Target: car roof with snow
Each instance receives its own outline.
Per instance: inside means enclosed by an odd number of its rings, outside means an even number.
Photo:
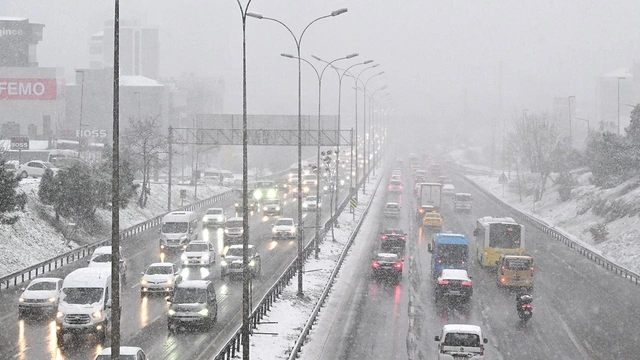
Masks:
[[[153,263],[148,266],[149,267],[170,267],[175,264],[168,262],[156,262],[158,263]]]
[[[237,245],[233,245],[229,246],[229,249],[243,249],[243,245],[239,244],[235,244]],[[248,246],[249,250],[250,249],[254,247],[254,245],[250,244]]]
[[[443,332],[446,333],[458,333],[456,332],[465,333],[472,333],[476,334],[481,335],[482,332],[480,326],[467,324],[447,324],[443,326]]]
[[[444,184],[443,187],[443,191],[444,189],[449,190],[455,190],[455,188],[453,184]]]
[[[460,269],[443,269],[441,274],[439,278],[453,280],[470,280],[470,279],[466,270]]]
[[[42,277],[44,278],[36,278],[32,280],[29,284],[29,286],[33,284],[39,283],[50,282],[56,282],[63,279],[59,278],[47,277]]]
[[[208,285],[211,282],[208,280],[185,280],[176,285],[179,288],[195,288],[206,289]]]

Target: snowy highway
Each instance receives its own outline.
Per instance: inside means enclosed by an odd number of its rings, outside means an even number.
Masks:
[[[403,279],[400,284],[370,278],[370,254],[379,244],[378,224],[383,223],[381,208],[385,201],[393,201],[398,197],[381,191],[374,204],[378,209],[372,210],[358,239],[369,243],[358,253],[352,253],[349,260],[356,262],[355,272],[343,274],[341,280],[349,283],[348,294],[340,294],[344,317],[338,321],[320,317],[315,332],[311,337],[309,349],[302,359],[432,359],[438,352],[434,338],[447,323],[466,323],[480,325],[489,341],[486,350],[487,359],[635,359],[640,351],[637,341],[640,289],[626,280],[619,278],[532,227],[526,227],[527,253],[531,254],[535,260],[534,316],[528,323],[521,323],[516,313],[514,292],[496,287],[495,272],[481,268],[475,260],[470,262],[469,274],[473,277],[474,294],[469,305],[435,303],[430,268],[430,253],[426,250],[432,234],[420,230],[410,223],[416,206],[411,190],[411,179],[405,176],[402,216],[399,225],[410,234]],[[471,256],[475,256],[475,240],[473,234],[476,219],[483,216],[512,216],[461,178],[451,174],[457,191],[473,193],[474,199],[472,213],[454,213],[451,198],[445,198],[443,210],[444,230],[463,234],[469,238]],[[409,316],[408,298],[413,293],[414,317]],[[409,266],[414,266],[412,277],[408,276]],[[411,331],[408,322],[413,321]]]
[[[208,332],[179,332],[170,335],[167,330],[166,315],[168,306],[163,296],[141,297],[139,285],[140,274],[150,263],[159,261],[157,228],[140,234],[133,242],[122,244],[128,261],[127,284],[123,285],[122,304],[123,308],[121,330],[123,345],[142,346],[151,359],[208,359],[220,349],[241,323],[242,282],[235,279],[220,280],[219,257],[209,270],[197,268],[190,269],[189,280],[208,277],[214,279],[219,308],[218,323]],[[17,299],[20,293],[19,289],[11,289],[0,294],[0,320],[4,325],[4,331],[0,332],[0,357],[20,359],[93,359],[101,349],[93,337],[83,337],[67,341],[64,350],[56,346],[55,323],[52,318],[44,320],[32,319],[18,320]],[[253,298],[256,302],[262,297],[297,254],[296,241],[271,241],[271,225],[274,217],[263,217],[261,212],[250,216],[250,242],[256,246],[262,261],[262,275],[253,282]],[[83,259],[46,275],[54,277],[63,277],[76,268],[87,266]],[[202,234],[204,238],[209,237],[219,253],[222,239],[222,229],[208,236],[206,229]],[[289,196],[282,216],[295,216],[297,204]],[[223,205],[228,214],[233,214],[233,200],[227,200]],[[167,261],[180,263],[179,254],[171,254]],[[323,221],[329,216],[328,206],[324,206]],[[306,230],[305,242],[312,237],[313,231]],[[314,213],[310,213],[308,223],[315,221]],[[199,213],[206,211],[202,208]]]

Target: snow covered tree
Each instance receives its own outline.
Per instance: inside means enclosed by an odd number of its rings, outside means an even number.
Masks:
[[[4,166],[4,160],[0,160],[0,222],[5,223],[13,223],[17,218],[7,218],[2,214],[19,209],[24,209],[26,202],[26,195],[17,192],[17,188],[20,180],[16,177],[14,173],[6,170]]]
[[[640,145],[640,103],[632,109],[630,117],[630,123],[629,127],[625,128],[627,138],[629,142],[635,145]]]
[[[54,174],[50,169],[46,169],[41,180],[39,185],[38,194],[40,201],[44,204],[50,205],[54,205],[55,212],[56,220],[59,220],[59,213],[55,205],[58,201],[57,198],[59,194],[59,187],[54,175]]]
[[[58,196],[55,197],[54,207],[59,214],[63,216],[81,220],[89,218],[93,216],[99,204],[98,189],[98,183],[94,171],[91,167],[77,163],[68,168],[61,169],[55,176],[58,184]]]
[[[123,139],[123,144],[127,149],[135,163],[136,170],[139,170],[142,174],[142,181],[140,195],[138,199],[138,205],[143,208],[146,206],[149,194],[146,190],[148,188],[152,170],[159,165],[157,160],[161,154],[168,154],[168,142],[159,125],[156,117],[148,117],[144,119],[129,118],[130,124],[128,129],[124,132]]]
[[[545,189],[546,182],[554,166],[554,159],[559,143],[559,132],[555,125],[549,119],[549,117],[547,113],[539,114],[533,114],[514,120],[514,131],[509,135],[509,147],[515,150],[522,160],[529,168],[531,172],[540,174],[540,185],[539,200],[542,199]]]
[[[103,153],[102,161],[98,169],[96,169],[96,179],[98,187],[98,195],[100,207],[109,208],[111,201],[111,195],[112,187],[111,183],[112,175],[112,149],[107,147]],[[121,154],[120,161],[120,189],[119,193],[120,199],[120,208],[126,208],[130,200],[135,194],[137,185],[133,184],[135,177],[135,171],[130,160],[127,159],[128,155]]]

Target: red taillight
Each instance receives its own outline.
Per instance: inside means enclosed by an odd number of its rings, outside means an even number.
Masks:
[[[505,269],[505,265],[502,265],[501,270],[504,271]]]
[[[484,356],[484,345],[481,344],[480,347],[480,356]]]
[[[396,262],[394,265],[394,267],[398,269],[402,269],[402,262]]]
[[[464,266],[465,262],[464,259],[463,261],[462,259],[461,264],[463,264]]]
[[[392,185],[390,185],[389,184],[388,189],[392,189]]]
[[[530,270],[533,274],[534,270],[534,267],[532,266],[531,265]]]
[[[424,213],[424,209],[419,209],[420,214],[421,213]]]
[[[449,281],[445,280],[439,280],[438,283],[438,285],[449,285]]]
[[[484,255],[486,256],[488,254],[487,251],[484,251]]]
[[[461,284],[462,286],[471,287],[472,285],[473,284],[469,281],[462,281]]]
[[[372,268],[377,269],[380,265],[377,261],[373,261],[372,264]]]
[[[382,242],[383,241],[384,241],[388,239],[388,236],[384,235],[381,237]]]
[[[403,188],[402,184],[401,186],[400,184],[399,189],[402,190]]]
[[[404,237],[400,237],[400,240],[406,241],[406,237],[402,236]]]
[[[438,263],[441,264],[442,262],[442,260],[440,259],[438,259]]]

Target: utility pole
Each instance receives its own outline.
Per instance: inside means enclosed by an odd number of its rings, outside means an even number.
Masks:
[[[114,17],[114,45],[113,94],[113,144],[112,167],[112,205],[111,244],[112,248],[111,261],[112,313],[111,324],[111,335],[112,359],[120,360],[120,318],[121,314],[120,297],[120,258],[119,247],[120,243],[119,218],[119,195],[120,189],[119,168],[119,0],[115,0]]]
[[[167,211],[171,213],[171,200],[172,180],[172,158],[173,156],[172,151],[173,133],[173,129],[170,125],[168,131],[168,198]]]

